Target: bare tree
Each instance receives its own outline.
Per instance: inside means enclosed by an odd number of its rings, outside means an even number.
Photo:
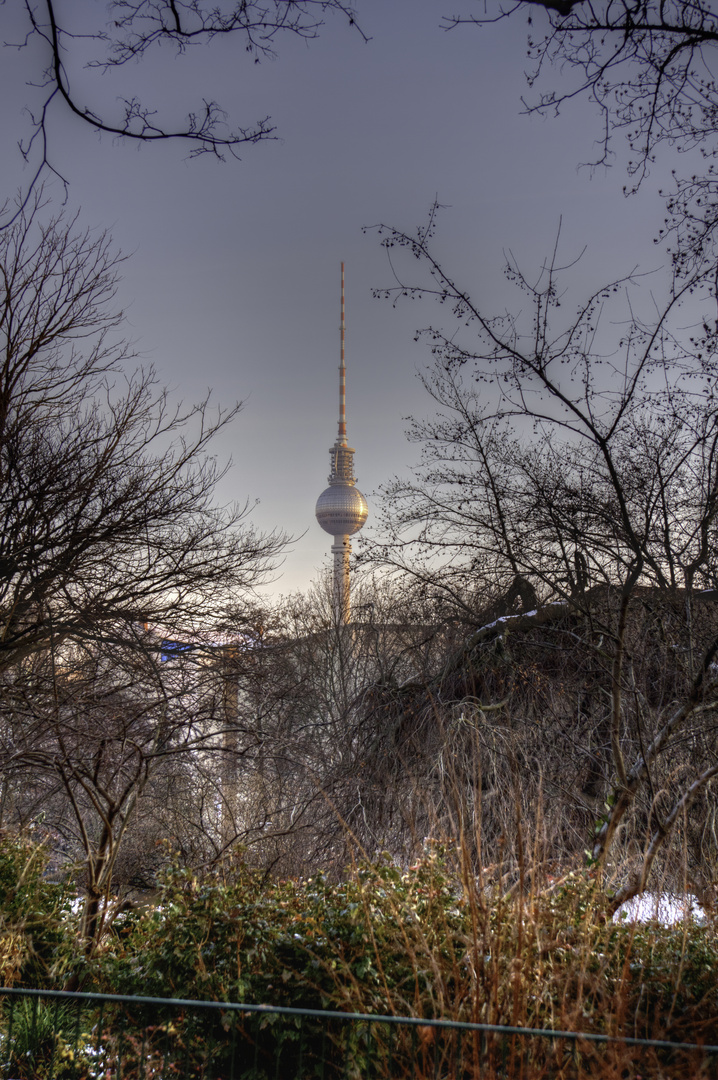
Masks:
[[[708,791],[718,768],[707,732],[714,726],[718,697],[714,664],[718,648],[717,628],[702,599],[717,583],[718,419],[715,402],[716,368],[712,331],[702,318],[702,305],[716,302],[711,273],[676,280],[651,318],[641,319],[637,280],[612,283],[592,296],[561,326],[558,306],[566,304],[557,252],[531,281],[512,263],[509,275],[530,302],[529,313],[489,317],[441,266],[432,253],[431,225],[414,236],[387,229],[384,240],[396,265],[399,250],[406,249],[429,275],[426,282],[400,284],[385,295],[432,296],[454,312],[451,327],[427,329],[435,361],[424,380],[439,409],[436,419],[414,422],[411,434],[423,446],[423,463],[413,478],[390,485],[384,522],[390,539],[376,546],[375,557],[413,573],[447,595],[466,599],[476,578],[489,579],[505,607],[476,614],[478,641],[574,613],[581,623],[565,629],[599,660],[604,735],[610,752],[611,774],[606,777],[605,806],[592,839],[593,858],[604,863],[619,828],[640,797],[644,801],[647,836],[640,867],[617,896],[642,888],[657,855],[691,805]],[[647,599],[664,610],[663,666],[670,675],[660,691],[636,637],[637,614]],[[657,780],[659,771],[666,778],[684,740],[701,749],[677,783]]]
[[[85,933],[93,943],[101,929],[101,905],[108,895],[118,851],[149,782],[183,754],[186,761],[207,742],[218,716],[210,664],[180,677],[163,662],[166,638],[197,645],[267,577],[284,545],[282,534],[259,535],[246,521],[247,506],[220,508],[212,503],[214,485],[221,473],[208,453],[211,438],[236,414],[238,408],[212,413],[208,401],[192,407],[173,406],[151,371],[124,370],[132,355],[118,336],[121,317],[112,306],[119,262],[105,236],[96,236],[59,217],[44,225],[38,206],[0,235],[0,522],[0,702],[5,821],[26,820],[39,811],[85,860],[88,895]]]
[[[611,162],[614,132],[626,136],[631,153],[628,165],[631,192],[638,189],[663,146],[695,154],[691,166],[684,176],[678,168],[672,190],[665,191],[669,213],[665,229],[675,234],[674,256],[678,265],[689,269],[704,258],[715,259],[713,243],[718,219],[718,178],[712,162],[715,155],[718,108],[718,85],[714,73],[718,42],[718,18],[712,4],[699,0],[600,0],[599,4],[578,0],[521,0],[489,10],[482,4],[480,10],[444,19],[445,28],[471,24],[480,26],[529,13],[529,54],[534,64],[527,77],[531,87],[541,87],[549,69],[560,73],[564,83],[523,101],[527,110],[554,114],[567,102],[583,94],[599,107],[603,122],[601,152],[593,165]]]
[[[416,849],[417,835],[412,807],[406,797],[411,787],[408,776],[397,782],[401,749],[392,743],[386,713],[378,703],[384,693],[414,680],[420,686],[447,649],[447,626],[438,627],[433,605],[400,588],[390,588],[374,581],[363,581],[356,591],[355,618],[351,626],[337,625],[331,575],[303,596],[290,596],[265,613],[250,642],[227,649],[222,664],[224,677],[233,690],[222,754],[225,759],[222,796],[223,845],[242,844],[249,860],[282,873],[306,873],[321,869],[339,874],[358,845],[368,852],[390,849],[403,856]],[[424,802],[423,792],[414,789],[415,803]]]
[[[40,821],[47,834],[57,872],[77,872],[85,892],[84,935],[88,952],[94,948],[112,911],[111,895],[121,900],[130,888],[150,889],[172,850],[196,866],[209,863],[221,853],[222,843],[217,798],[221,785],[221,762],[228,722],[222,702],[223,677],[215,658],[222,649],[216,642],[159,642],[156,632],[135,625],[133,641],[127,627],[99,642],[69,641],[34,654],[14,667],[3,679],[0,730],[4,822],[24,826]]]
[[[246,521],[247,506],[220,510],[210,503],[219,471],[206,451],[212,438],[238,411],[211,413],[208,401],[189,408],[172,405],[151,370],[123,371],[122,362],[132,356],[116,335],[120,318],[112,307],[118,263],[105,236],[96,237],[59,218],[43,226],[36,215],[24,216],[0,238],[0,271],[4,288],[0,300],[0,519],[2,523],[0,601],[1,622],[0,665],[71,636],[102,637],[105,627],[154,621],[188,630],[194,620],[221,610],[239,590],[246,590],[262,579],[281,547],[280,535],[259,536]]]
[[[41,57],[28,83],[41,89],[39,102],[31,111],[32,135],[20,146],[24,158],[33,165],[33,176],[25,191],[23,207],[46,172],[58,175],[50,149],[53,116],[58,107],[73,115],[95,131],[138,143],[176,140],[189,146],[190,157],[210,153],[221,159],[227,154],[237,157],[242,148],[274,137],[274,128],[269,117],[261,118],[246,126],[231,126],[222,107],[198,92],[196,108],[178,125],[151,104],[138,99],[128,70],[136,63],[150,64],[160,48],[173,47],[179,56],[195,45],[209,45],[215,38],[235,37],[240,53],[253,63],[275,56],[278,41],[286,35],[309,39],[318,36],[325,13],[336,12],[356,26],[352,6],[343,0],[236,0],[211,4],[196,0],[114,0],[90,28],[86,23],[87,10],[79,23],[66,8],[59,12],[53,0],[23,0],[25,22],[16,41],[5,44],[26,49],[32,58]],[[89,100],[76,90],[78,67],[95,71],[98,78],[110,69],[128,69],[127,90],[119,93],[118,107],[108,110],[96,100]],[[88,40],[97,45],[97,56],[87,60]],[[11,210],[9,220],[16,220]]]

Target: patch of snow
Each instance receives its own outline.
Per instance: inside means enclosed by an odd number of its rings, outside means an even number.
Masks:
[[[509,622],[509,621],[521,618],[534,616],[537,615],[537,610],[535,609],[528,612],[523,612],[515,614],[498,617],[495,621],[484,625],[480,628],[479,632],[492,628],[500,624]]]
[[[707,920],[706,914],[694,894],[647,893],[643,893],[622,904],[613,915],[613,923],[630,922],[648,922],[655,921],[670,927],[689,918],[699,924],[705,924]]]

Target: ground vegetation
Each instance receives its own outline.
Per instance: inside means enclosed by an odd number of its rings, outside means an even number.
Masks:
[[[54,986],[73,975],[88,989],[189,999],[235,1001],[376,1014],[450,1019],[694,1043],[715,1043],[715,932],[692,922],[673,927],[614,923],[606,919],[605,897],[591,873],[569,874],[557,880],[535,878],[527,890],[506,894],[499,877],[488,873],[476,877],[462,850],[429,842],[413,864],[401,868],[389,857],[357,863],[336,883],[321,874],[302,880],[277,881],[232,857],[206,875],[168,866],[154,906],[121,915],[101,949],[88,959],[71,951],[77,924],[45,898],[47,925],[56,934]],[[588,1075],[608,1078],[627,1070],[645,1076],[700,1075],[707,1065],[700,1049],[669,1051],[615,1044],[606,1047],[585,1041],[570,1049],[560,1040],[536,1038],[510,1044],[491,1038],[482,1047],[482,1076],[579,1078]],[[451,1068],[458,1045],[426,1025],[417,1032],[396,1030],[389,1041],[374,1044],[370,1067],[362,1039],[343,1050],[351,1063],[385,1076],[432,1076],[440,1066]],[[63,1051],[71,1028],[52,1020],[52,1005],[37,1010],[34,1025],[16,1007],[14,1031],[7,1030],[8,1003],[1,1016],[16,1075],[43,1076],[77,1068],[78,1058]],[[297,1028],[268,1015],[257,1028],[250,1016],[240,1018],[230,1046],[248,1054],[260,1076],[265,1053],[275,1063],[281,1049],[288,1071],[297,1065]],[[218,1073],[229,1052],[232,1018],[206,1015],[198,1023],[175,1011],[170,1030],[188,1060],[204,1060],[210,1046]],[[18,889],[29,895],[49,889],[42,879],[42,855],[26,841],[3,846],[3,882],[11,901]],[[2,942],[6,952],[15,941],[16,965],[3,955],[4,980],[17,986],[33,974],[27,962],[33,950],[30,924],[15,904],[3,904]],[[340,1025],[309,1018],[301,1029],[304,1060],[339,1045]],[[162,1057],[163,1026],[157,1027],[156,1010],[140,1046],[148,1062]],[[125,1043],[124,1068],[132,1069],[133,1046]],[[109,1028],[104,1053],[111,1052],[114,1027]],[[91,1054],[81,1067],[92,1070]],[[471,1069],[464,1044],[464,1068]]]

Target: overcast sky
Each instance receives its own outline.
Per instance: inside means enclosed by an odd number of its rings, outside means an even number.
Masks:
[[[253,64],[236,41],[222,39],[179,59],[167,48],[143,64],[101,81],[102,100],[111,103],[130,78],[132,92],[169,103],[215,98],[240,125],[269,115],[277,127],[278,141],[247,148],[240,161],[187,160],[181,146],[133,147],[95,136],[83,123],[56,112],[49,153],[70,184],[69,206],[81,209],[83,224],[110,229],[119,247],[132,258],[125,265],[121,296],[136,347],[180,397],[194,401],[211,388],[218,403],[245,402],[242,416],[216,449],[235,463],[220,488],[220,500],[259,501],[252,518],[262,528],[284,527],[297,538],[271,591],[278,594],[305,588],[329,560],[330,539],[316,524],[312,510],[325,484],[336,426],[340,261],[346,262],[348,433],[361,489],[372,507],[372,493],[395,473],[408,470],[418,451],[404,440],[405,416],[431,410],[415,373],[429,361],[412,334],[437,314],[414,303],[398,309],[372,298],[371,289],[393,283],[377,235],[362,228],[382,222],[410,230],[423,221],[435,196],[445,205],[436,242],[447,265],[492,311],[514,303],[501,269],[508,249],[525,267],[537,266],[553,245],[560,220],[566,257],[588,248],[575,276],[589,288],[633,269],[658,267],[665,256],[652,242],[662,220],[661,202],[650,195],[671,163],[660,163],[644,195],[625,200],[623,171],[578,169],[594,154],[600,123],[587,101],[574,102],[557,120],[522,115],[527,26],[521,19],[495,27],[440,30],[441,15],[458,9],[439,0],[356,0],[367,42],[338,18],[330,17],[317,41],[279,40],[277,60]],[[4,50],[0,70],[3,193],[10,196],[29,176],[13,146],[28,130],[23,107],[33,101],[36,52]],[[18,39],[17,13],[7,4],[0,9],[5,41]],[[96,96],[97,78],[78,69],[69,71],[75,85]],[[84,3],[65,0],[65,7],[82,20]]]

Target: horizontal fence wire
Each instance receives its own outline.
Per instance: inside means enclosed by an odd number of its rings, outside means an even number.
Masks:
[[[426,1080],[534,1080],[612,1076],[684,1078],[718,1077],[718,1045],[559,1030],[255,1004],[34,989],[0,988],[0,1077],[4,1080],[196,1080]]]

